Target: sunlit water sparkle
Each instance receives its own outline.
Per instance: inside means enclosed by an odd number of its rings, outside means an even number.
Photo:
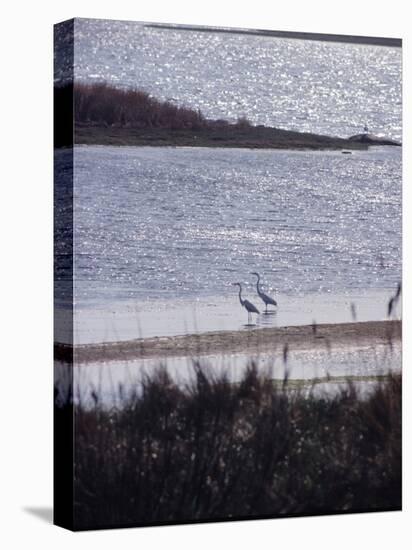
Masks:
[[[157,97],[201,110],[208,117],[234,120],[244,115],[256,124],[263,124],[289,129],[343,136],[359,133],[367,123],[371,131],[397,139],[401,139],[401,77],[402,65],[400,48],[289,39],[247,35],[156,29],[135,22],[75,19],[75,79],[86,81],[106,81],[117,86],[142,88]],[[69,54],[66,64],[62,63],[56,75],[57,82],[64,74],[71,59]]]

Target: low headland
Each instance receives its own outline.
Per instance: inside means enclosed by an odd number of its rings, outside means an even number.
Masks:
[[[353,139],[292,131],[261,125],[254,125],[244,117],[240,117],[235,123],[223,119],[215,120],[206,118],[201,111],[178,105],[173,101],[160,101],[144,91],[137,89],[121,89],[105,83],[97,83],[91,84],[77,83],[73,86],[56,87],[54,92],[55,102],[55,147],[62,147],[71,145],[73,137],[72,127],[62,132],[62,126],[59,122],[61,116],[67,115],[67,107],[73,100],[74,110],[74,144],[128,146],[175,146],[198,147],[228,147],[270,149],[344,150],[365,150],[371,145],[399,145],[399,143],[372,139]]]

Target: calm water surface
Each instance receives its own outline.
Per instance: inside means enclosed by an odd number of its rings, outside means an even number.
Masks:
[[[196,311],[207,320],[206,330],[233,328],[231,318],[239,326],[244,316],[231,282],[244,282],[246,296],[259,305],[250,271],[257,270],[262,274],[264,284],[283,304],[273,321],[282,324],[297,324],[315,319],[327,322],[350,320],[349,309],[352,301],[360,306],[360,316],[363,320],[384,318],[387,298],[401,278],[401,151],[397,148],[378,148],[345,156],[338,152],[306,152],[224,149],[79,146],[75,150],[75,266],[75,302],[80,324],[106,327],[89,338],[114,339],[113,328],[130,336],[131,325],[135,335],[153,335],[154,324],[160,328],[159,316],[168,317],[162,333],[182,333],[196,326]],[[63,166],[70,160],[67,151],[57,151],[55,160]],[[81,329],[80,341],[88,340]]]
[[[79,305],[126,299],[175,299],[206,295],[227,295],[228,283],[239,281],[252,281],[250,270],[259,270],[267,283],[280,293],[342,292],[347,290],[393,288],[400,278],[401,212],[401,187],[400,148],[381,148],[355,154],[262,151],[189,148],[185,149],[82,146],[75,149],[75,260],[76,300]]]

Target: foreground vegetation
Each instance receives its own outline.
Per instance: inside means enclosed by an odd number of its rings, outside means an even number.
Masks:
[[[62,132],[62,126],[69,124],[72,117],[67,112],[68,107],[73,106],[75,125],[75,144],[128,145],[238,147],[257,148],[354,149],[366,149],[368,144],[335,137],[289,131],[269,127],[252,125],[245,117],[240,117],[234,124],[224,120],[212,120],[205,117],[201,111],[178,105],[173,101],[160,101],[144,91],[136,88],[128,89],[120,89],[106,83],[87,83],[75,83],[73,90],[70,86],[56,87],[54,91],[55,113],[55,133],[56,147],[71,145],[73,134],[71,127]]]
[[[397,509],[401,508],[401,375],[392,375],[379,382],[368,395],[360,396],[354,385],[349,383],[337,395],[326,397],[289,389],[286,377],[282,387],[275,386],[270,379],[259,375],[255,366],[250,366],[240,383],[232,385],[226,377],[212,378],[196,363],[194,381],[185,387],[177,386],[162,368],[127,395],[119,388],[120,408],[106,409],[95,392],[91,393],[91,404],[79,403],[75,405],[75,525],[76,529],[186,521]],[[61,406],[55,414],[65,414],[65,406]]]

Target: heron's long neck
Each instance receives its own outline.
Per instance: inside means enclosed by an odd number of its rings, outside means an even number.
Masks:
[[[260,283],[260,277],[261,276],[257,275],[257,280],[256,285],[258,294],[262,293],[261,292],[259,285]]]
[[[243,301],[241,296],[242,288],[239,284],[239,299],[242,306],[243,306]]]

